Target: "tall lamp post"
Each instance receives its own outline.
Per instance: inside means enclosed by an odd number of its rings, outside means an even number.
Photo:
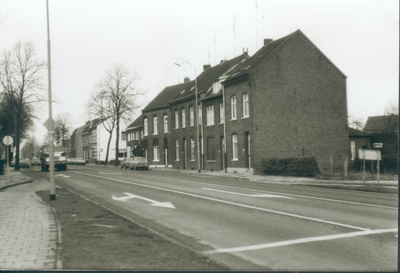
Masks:
[[[49,125],[48,129],[49,139],[49,154],[50,166],[49,170],[50,190],[50,200],[55,200],[56,198],[55,192],[54,169],[54,149],[53,145],[54,145],[53,141],[54,137],[52,114],[52,105],[51,82],[51,66],[50,43],[50,38],[49,17],[49,13],[48,0],[46,0],[47,22],[47,38],[48,36],[47,42],[48,64],[48,93],[49,115]]]
[[[196,67],[192,64],[180,58],[179,57],[176,64],[175,62],[175,65],[180,66],[179,61],[183,62],[190,65],[194,68],[195,72],[195,100],[197,117],[196,126],[196,135],[197,149],[198,167],[198,173],[201,173],[200,156],[200,147],[199,142],[200,144],[199,137],[199,119],[198,100],[197,79]]]

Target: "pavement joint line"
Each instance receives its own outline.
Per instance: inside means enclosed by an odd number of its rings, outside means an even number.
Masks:
[[[94,177],[106,179],[122,183],[135,185],[164,191],[176,193],[203,199],[210,200],[216,202],[232,205],[265,212],[297,218],[311,221],[328,224],[338,226],[350,228],[360,230],[371,230],[368,228],[366,228],[350,225],[340,223],[321,219],[315,218],[294,214],[278,211],[247,205],[233,202],[214,198],[199,195],[185,192],[168,189],[149,185],[121,180],[113,178],[105,177],[84,173],[78,172],[74,172],[81,174]]]
[[[301,244],[305,243],[316,242],[339,239],[348,238],[359,236],[387,233],[394,232],[398,232],[397,227],[392,229],[388,229],[368,230],[354,232],[348,233],[343,233],[339,234],[305,238],[290,240],[263,244],[232,248],[218,249],[205,251],[201,252],[205,255],[210,255],[222,253],[230,253],[235,252],[248,251],[278,247],[287,246],[297,244]]]

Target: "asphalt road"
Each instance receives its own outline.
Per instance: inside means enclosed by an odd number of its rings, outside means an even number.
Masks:
[[[68,171],[56,172],[56,185],[70,189],[165,236],[178,243],[206,255],[211,259],[235,270],[283,270],[376,271],[385,271],[398,270],[398,195],[296,185],[272,184],[201,175],[189,175],[177,172],[152,170],[148,171],[123,170],[113,167],[89,166],[70,166]],[[25,174],[35,179],[47,178],[49,173],[41,173],[36,167],[25,170]]]

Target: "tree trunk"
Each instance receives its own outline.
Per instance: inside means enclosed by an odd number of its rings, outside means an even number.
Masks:
[[[105,165],[109,164],[108,163],[109,150],[112,136],[112,130],[109,134],[109,140],[108,138],[107,148],[105,161]]]
[[[21,118],[22,107],[18,107],[16,115],[16,130],[15,149],[15,170],[19,170],[20,168],[19,164],[20,146],[20,139],[21,129],[22,125]]]
[[[119,165],[118,159],[119,159],[119,131],[119,116],[117,113],[117,118],[116,123],[117,121],[116,130],[116,154],[115,159],[116,157],[115,166],[117,166]]]

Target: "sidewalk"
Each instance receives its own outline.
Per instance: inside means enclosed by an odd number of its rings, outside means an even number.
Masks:
[[[3,221],[0,221],[0,270],[14,269],[25,270],[33,269],[35,270],[60,268],[60,263],[57,267],[58,255],[58,233],[57,226],[53,211],[47,206],[43,204],[41,199],[34,193],[39,190],[47,189],[47,185],[46,181],[40,181],[32,183],[32,180],[18,171],[10,170],[9,177],[10,181],[7,183],[7,169],[5,169],[5,174],[0,176],[0,217]]]
[[[309,185],[322,186],[363,186],[365,182],[357,180],[325,180],[313,178],[303,177],[282,176],[264,175],[255,175],[248,173],[232,174],[234,173],[226,173],[223,171],[214,171],[202,170],[200,174],[198,172],[198,170],[178,170],[170,168],[160,167],[158,168],[152,168],[152,170],[159,171],[181,172],[190,175],[203,175],[224,177],[237,179],[240,180],[244,180],[255,181],[264,183],[287,184]],[[398,180],[382,180],[379,182],[379,186],[383,187],[396,188],[398,187]],[[371,181],[366,181],[364,185],[373,186],[378,186],[378,181],[376,179]]]

